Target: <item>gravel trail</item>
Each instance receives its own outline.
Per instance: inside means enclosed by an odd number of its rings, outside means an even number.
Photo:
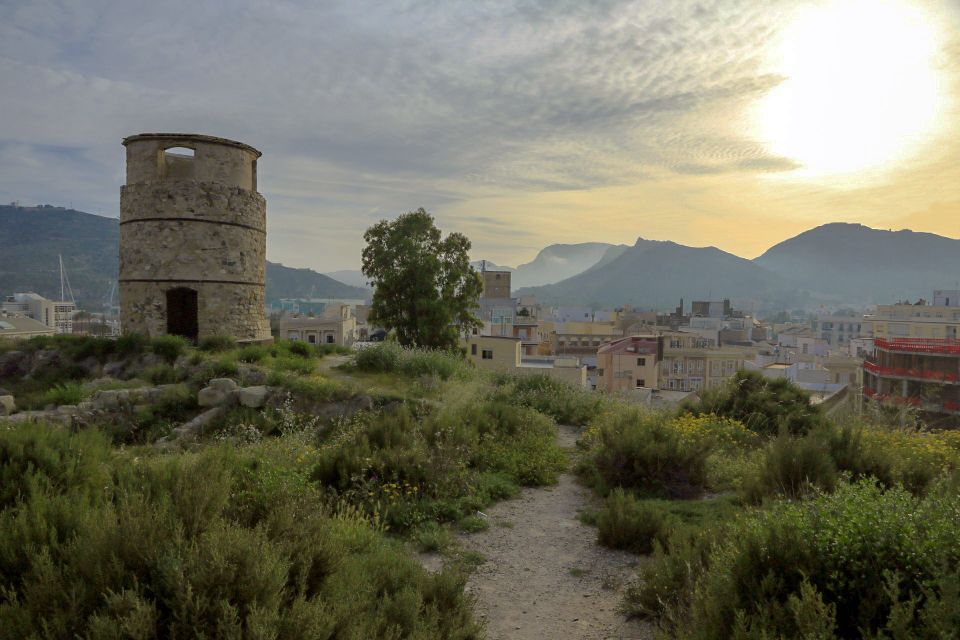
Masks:
[[[523,490],[521,497],[496,504],[487,510],[491,526],[487,531],[462,537],[464,547],[482,554],[487,559],[471,576],[466,588],[475,597],[478,616],[486,622],[489,639],[496,640],[570,639],[575,640],[653,638],[651,625],[628,620],[617,611],[625,584],[633,577],[637,556],[604,548],[595,544],[596,530],[578,521],[579,511],[595,504],[590,492],[578,484],[572,474],[566,472],[555,486]],[[576,441],[577,429],[560,425],[558,436],[560,445],[571,449]]]

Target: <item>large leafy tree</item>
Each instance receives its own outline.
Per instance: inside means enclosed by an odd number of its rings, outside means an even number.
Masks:
[[[427,211],[421,208],[390,221],[384,220],[369,228],[363,236],[367,244],[362,253],[362,271],[375,287],[370,319],[383,327],[394,330],[401,345],[449,349],[457,346],[459,335],[481,325],[474,313],[482,288],[482,279],[470,264],[468,254],[471,244],[467,236],[451,232],[445,239]]]

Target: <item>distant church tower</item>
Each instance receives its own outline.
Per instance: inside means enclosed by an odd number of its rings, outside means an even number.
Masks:
[[[269,325],[265,315],[266,202],[257,191],[257,160],[262,153],[243,143],[204,135],[188,134],[145,133],[125,138],[126,156],[126,183],[121,189],[120,218],[120,270],[119,285],[122,332],[156,336],[173,333],[195,341],[213,335],[229,335],[239,341],[269,341]]]

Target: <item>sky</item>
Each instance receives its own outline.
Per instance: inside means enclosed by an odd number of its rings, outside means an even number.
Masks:
[[[830,222],[857,222],[880,228],[906,228],[960,237],[960,0],[671,0],[438,1],[138,0],[0,0],[0,202],[49,203],[117,217],[124,172],[123,136],[169,130],[239,139],[262,150],[257,179],[268,206],[268,259],[326,271],[359,267],[363,230],[382,219],[425,206],[443,230],[463,232],[473,241],[473,256],[515,267],[549,244],[594,241],[631,244],[638,237],[720,248],[748,258],[804,230]]]

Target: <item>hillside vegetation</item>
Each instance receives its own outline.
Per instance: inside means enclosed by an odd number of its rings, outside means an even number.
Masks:
[[[549,378],[483,374],[457,354],[380,345],[346,356],[298,343],[240,347],[225,339],[207,340],[195,349],[174,338],[147,340],[132,336],[116,341],[62,336],[0,346],[0,366],[28,360],[32,373],[5,377],[4,387],[34,406],[82,402],[98,389],[164,383],[165,394],[148,405],[123,406],[69,426],[26,422],[0,425],[0,637],[482,638],[464,582],[481,558],[463,550],[456,532],[484,529],[486,505],[517,495],[521,487],[553,484],[570,462],[556,442],[556,423],[582,425],[576,471],[599,499],[596,510],[584,513],[600,544],[647,555],[623,605],[632,615],[652,620],[666,636],[682,638],[944,638],[960,627],[960,432],[930,432],[901,417],[876,413],[831,420],[792,385],[741,372],[730,385],[672,412],[653,413],[615,397],[577,391]],[[224,375],[246,384],[266,382],[277,394],[262,410],[234,405],[189,441],[176,439],[177,427],[199,412],[197,391]],[[446,558],[442,571],[428,574],[411,555],[415,550],[438,551]]]
[[[107,301],[118,276],[119,225],[117,219],[66,209],[47,206],[29,208],[0,205],[0,258],[0,292],[7,294],[15,292],[33,291],[52,299],[60,297],[60,276],[58,255],[62,255],[69,280],[78,303],[83,309],[100,310]],[[366,299],[367,289],[347,285],[309,269],[295,269],[267,261],[266,292],[269,301],[299,297]],[[118,297],[114,290],[114,303]]]

